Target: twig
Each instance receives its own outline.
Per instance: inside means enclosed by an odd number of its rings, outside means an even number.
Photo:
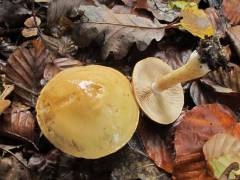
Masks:
[[[31,169],[20,159],[12,152],[11,151],[4,148],[0,146],[0,148],[1,150],[6,152],[10,154],[20,163],[27,169]]]

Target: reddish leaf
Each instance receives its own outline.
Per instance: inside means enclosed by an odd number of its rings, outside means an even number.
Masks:
[[[238,55],[239,58],[240,56],[240,25],[232,27],[230,27],[227,32],[227,33],[231,40],[234,48]]]
[[[217,34],[222,35],[224,35],[225,32],[227,27],[226,27],[227,25],[224,18],[221,15],[219,11],[214,8],[207,8],[205,11],[205,12],[210,20],[215,29]]]
[[[32,47],[29,48],[25,47],[21,47],[18,49],[12,54],[10,56],[7,63],[5,70],[6,77],[6,81],[14,84],[16,87],[14,91],[17,95],[21,97],[24,101],[25,102],[30,105],[33,106],[35,105],[36,98],[38,94],[42,87],[41,86],[40,81],[42,77],[44,68],[49,57],[48,49],[47,51],[41,41],[42,40],[35,40],[33,41],[32,42]]]
[[[142,122],[139,129],[140,136],[144,146],[146,152],[150,158],[154,161],[157,166],[161,168],[170,173],[172,172],[173,168],[173,155],[174,153],[170,143],[165,139],[169,139],[171,135],[171,133],[169,132],[165,132],[164,134],[163,128],[158,128],[157,129],[156,124],[152,125],[147,122]],[[167,137],[163,137],[163,133],[165,136],[169,136]]]
[[[214,135],[221,132],[227,132],[234,133],[239,132],[239,128],[237,124],[237,120],[233,112],[226,107],[219,104],[210,104],[206,105],[198,106],[187,112],[179,119],[180,121],[179,125],[176,127],[174,143],[175,143],[176,159],[175,158],[174,176],[178,179],[183,179],[191,175],[191,179],[198,178],[202,176],[206,176],[206,180],[208,176],[206,162],[205,164],[202,152],[202,148],[205,142]]]
[[[230,21],[231,24],[235,24],[235,25],[240,23],[240,3],[239,5],[240,1],[238,0],[223,0],[222,7],[223,5],[224,14]]]
[[[8,111],[10,112],[5,113],[4,116],[3,120],[0,123],[1,124],[0,129],[0,133],[9,136],[13,138],[18,139],[29,142],[33,144],[35,133],[34,131],[35,127],[35,121],[33,116],[31,112],[28,110],[29,108],[22,106],[18,106],[20,107],[13,107]]]

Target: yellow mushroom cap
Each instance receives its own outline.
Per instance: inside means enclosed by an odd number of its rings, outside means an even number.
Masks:
[[[139,105],[146,115],[152,120],[158,123],[163,124],[169,124],[173,122],[177,119],[181,112],[184,104],[184,96],[182,87],[180,83],[170,88],[160,92],[154,91],[152,87],[154,83],[161,77],[173,71],[171,67],[167,64],[158,58],[151,57],[140,61],[136,64],[133,71],[132,80],[134,92],[137,101]]]
[[[131,84],[125,76],[119,72],[111,68],[97,65],[85,66],[70,68],[63,71],[58,74],[51,80],[47,84],[42,90],[38,99],[36,108],[37,110],[37,119],[40,127],[43,133],[51,143],[64,152],[77,157],[81,157],[89,159],[93,159],[102,157],[112,153],[118,150],[128,142],[134,133],[138,124],[139,114],[139,110],[132,92]]]

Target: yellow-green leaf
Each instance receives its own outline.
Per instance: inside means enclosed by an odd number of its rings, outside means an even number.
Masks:
[[[181,13],[183,18],[180,22],[183,28],[188,31],[195,36],[197,36],[201,38],[203,38],[206,36],[210,36],[214,35],[215,31],[214,27],[208,17],[203,10],[199,9],[195,6],[191,7],[187,7],[183,9]]]
[[[170,1],[169,4],[170,8],[174,9],[175,8],[182,10],[183,9],[187,7],[195,7],[193,6],[197,7],[197,3],[193,2],[185,1]]]
[[[237,138],[231,135],[225,133],[221,133],[214,136],[209,140],[207,141],[203,147],[203,151],[206,159],[212,170],[215,177],[218,178],[223,174],[227,167],[236,161],[239,165],[240,163],[240,140]],[[234,177],[240,175],[240,170],[235,171],[233,170],[230,174],[230,178],[236,178]]]

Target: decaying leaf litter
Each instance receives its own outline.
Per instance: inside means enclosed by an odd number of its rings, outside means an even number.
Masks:
[[[240,39],[239,16],[239,0],[223,1],[213,0],[189,1],[159,0],[74,0],[68,1],[58,0],[12,1],[2,0],[0,4],[0,49],[1,91],[0,108],[1,112],[0,141],[0,150],[2,154],[0,161],[0,179],[217,179],[238,179],[239,153],[238,141],[240,137],[240,133],[238,121],[240,109],[239,78]],[[40,94],[48,82],[53,82],[55,77],[71,68],[86,70],[89,65],[94,65],[114,68],[126,76],[125,80],[133,81],[132,86],[136,87],[135,83],[144,82],[145,74],[150,70],[145,70],[132,80],[132,73],[137,70],[135,64],[149,57],[157,57],[156,61],[166,63],[175,70],[183,67],[191,61],[191,56],[197,51],[200,57],[200,63],[207,63],[210,68],[209,73],[196,79],[186,78],[187,82],[181,80],[183,88],[183,100],[178,113],[171,121],[166,117],[160,121],[153,122],[151,117],[143,107],[138,118],[138,129],[130,133],[131,140],[125,142],[114,151],[105,154],[102,158],[90,160],[71,156],[53,141],[39,126],[39,106],[37,113],[36,106]],[[102,146],[94,143],[86,137],[94,137],[100,124],[92,124],[88,132],[89,136],[84,136],[87,147]],[[89,109],[89,112],[105,112],[104,117],[110,117],[101,105],[93,107],[96,111],[86,108],[90,105],[85,98],[86,104],[77,107]],[[160,115],[169,113],[171,106],[176,105],[176,99],[172,98],[170,105],[164,108]],[[212,66],[219,63],[217,54],[224,55],[225,63],[220,63],[222,67]],[[59,134],[66,138],[71,138],[62,126]],[[219,39],[220,47],[207,43],[214,39]],[[211,50],[206,55],[200,47]],[[85,132],[83,127],[76,128],[78,132]],[[118,131],[114,129],[105,131],[111,134]],[[79,113],[70,117],[86,117]],[[99,93],[102,89],[95,85],[90,88],[98,88]],[[58,116],[68,110],[63,108]],[[54,108],[58,109],[58,103],[54,103]],[[200,46],[205,40],[208,45]],[[83,150],[91,154],[90,149]],[[70,113],[79,111],[71,109]],[[110,118],[113,122],[118,119]],[[129,126],[125,125],[124,132]],[[53,119],[50,115],[46,119]],[[152,111],[156,106],[151,106]],[[119,101],[115,97],[114,102]]]

